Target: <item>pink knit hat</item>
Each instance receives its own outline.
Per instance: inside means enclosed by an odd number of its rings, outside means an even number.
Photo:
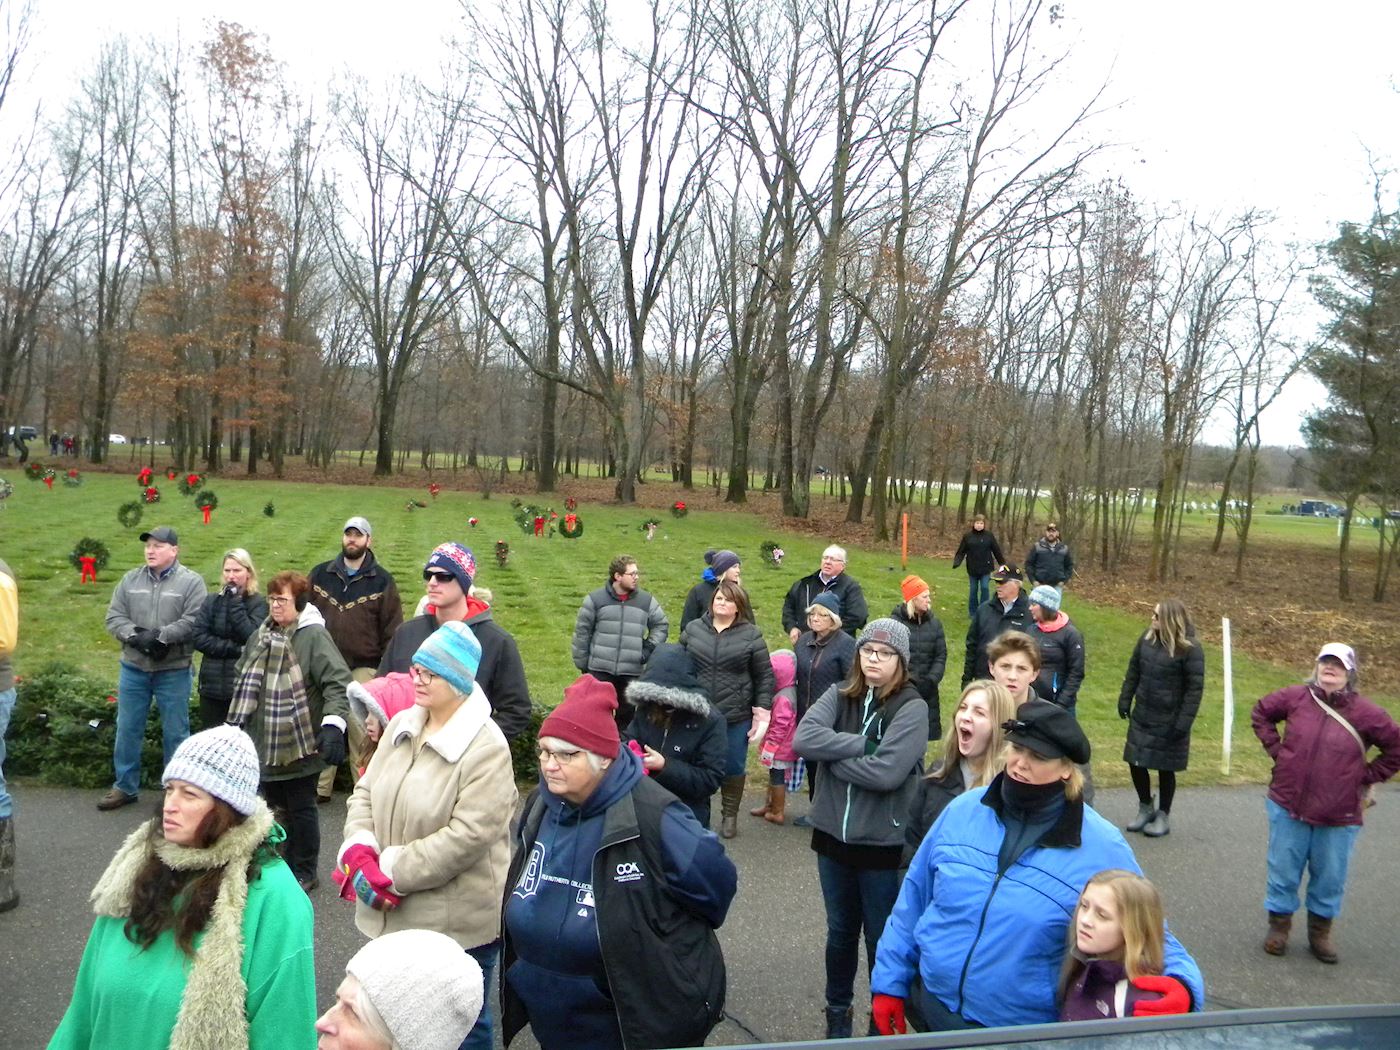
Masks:
[[[414,705],[415,695],[411,677],[407,674],[395,672],[363,683],[353,682],[347,687],[347,696],[354,714],[363,723],[366,714],[372,714],[384,727],[398,713]]]

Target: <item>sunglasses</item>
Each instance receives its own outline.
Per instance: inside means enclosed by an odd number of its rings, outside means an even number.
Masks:
[[[443,584],[452,582],[455,578],[451,573],[443,571],[423,570],[423,581],[434,581]]]

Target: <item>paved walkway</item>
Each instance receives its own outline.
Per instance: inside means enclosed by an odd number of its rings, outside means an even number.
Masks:
[[[1269,958],[1259,947],[1265,927],[1262,902],[1266,832],[1262,788],[1185,789],[1178,793],[1173,834],[1158,841],[1131,836],[1140,864],[1164,891],[1171,927],[1203,967],[1212,1009],[1294,1005],[1393,1002],[1400,998],[1400,952],[1394,947],[1400,916],[1396,873],[1400,868],[1400,787],[1383,787],[1355,853],[1345,915],[1337,925],[1341,964],[1327,967],[1310,958],[1296,932],[1294,950],[1284,959]],[[65,1008],[91,919],[86,896],[122,838],[147,815],[157,796],[148,791],[140,805],[102,814],[93,806],[100,792],[20,785],[16,788],[21,906],[0,917],[0,1043],[8,1050],[43,1048]],[[797,829],[773,826],[745,815],[731,851],[740,869],[740,892],[721,935],[729,968],[729,1014],[710,1041],[728,1044],[821,1037],[824,917],[808,835]],[[328,1005],[345,963],[361,942],[348,906],[334,897],[328,880],[315,894],[318,999]],[[322,808],[324,869],[329,872],[344,816],[343,799]],[[1099,810],[1120,825],[1136,812],[1130,790],[1100,790]],[[805,800],[789,810],[805,811]]]

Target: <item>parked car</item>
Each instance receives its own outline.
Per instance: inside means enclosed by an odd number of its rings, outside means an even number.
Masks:
[[[32,426],[19,426],[18,431],[19,439],[23,441],[32,441],[38,439],[38,432],[36,428]],[[16,432],[16,428],[12,426],[9,431],[9,436],[13,438]]]
[[[127,438],[120,434],[109,434],[109,444],[114,445],[124,445],[128,443]]]

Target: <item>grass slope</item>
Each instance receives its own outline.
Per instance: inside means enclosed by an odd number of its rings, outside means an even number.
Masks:
[[[582,503],[578,510],[586,529],[579,540],[535,539],[517,529],[508,497],[488,499],[447,491],[425,508],[407,511],[404,503],[427,493],[407,489],[215,479],[220,505],[206,527],[190,498],[179,496],[175,483],[158,476],[164,500],[146,509],[141,525],[127,531],[116,521],[116,508],[138,494],[133,476],[91,474],[80,488],[47,488],[11,471],[15,492],[0,512],[0,554],[19,576],[22,601],[21,645],[15,660],[19,674],[54,659],[68,660],[115,682],[118,648],[102,628],[111,589],[121,573],[141,562],[140,530],[167,523],[181,530],[181,560],[211,582],[216,580],[225,549],[240,545],[250,550],[264,580],[282,568],[307,569],[337,553],[341,524],[353,513],[367,516],[375,528],[374,551],[398,580],[409,610],[421,594],[421,567],[432,546],[451,538],[474,548],[480,583],[493,589],[496,618],[518,639],[534,696],[551,705],[575,676],[568,649],[576,611],[584,594],[603,583],[610,558],[625,551],[638,558],[645,588],[656,594],[676,626],[685,595],[698,577],[706,547],[729,547],[740,554],[759,625],[773,649],[785,644],[779,616],[790,582],[815,568],[825,539],[777,530],[750,514],[694,511],[682,520],[665,513],[654,543],[645,543],[640,527],[650,511]],[[1077,601],[1071,591],[1064,607],[1085,634],[1088,671],[1078,710],[1095,747],[1095,777],[1107,785],[1127,782],[1121,755],[1124,727],[1116,715],[1116,694],[1135,639],[1147,626],[1113,609]],[[1248,726],[1249,705],[1265,692],[1297,680],[1300,670],[1235,657],[1234,759],[1230,778],[1221,776],[1222,687],[1220,651],[1208,646],[1206,695],[1196,727],[1188,784],[1261,781],[1269,767]],[[935,607],[949,638],[949,665],[941,691],[945,724],[959,691],[966,627],[966,575],[942,562],[912,558],[909,568],[935,585]],[[873,615],[885,615],[898,601],[903,571],[893,553],[851,549],[848,570],[864,587]],[[81,585],[66,556],[84,535],[107,543],[113,558],[96,585]],[[765,568],[758,547],[767,538],[780,542],[788,554],[782,569]],[[509,564],[499,569],[492,552],[498,538],[511,544]],[[1329,524],[1300,520],[1289,529]],[[262,513],[268,500],[277,508],[273,518]],[[563,493],[554,504],[563,513]]]

